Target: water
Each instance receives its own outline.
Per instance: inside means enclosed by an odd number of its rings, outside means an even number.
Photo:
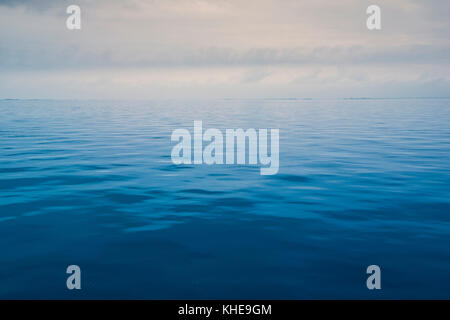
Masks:
[[[400,100],[226,100],[204,101],[0,101],[0,298],[255,298],[450,298],[450,99],[404,99]],[[170,133],[177,128],[192,129],[194,120],[203,120],[203,128],[280,128],[280,172],[274,176],[261,176],[258,166],[228,165],[172,165],[170,155],[171,150]],[[369,291],[366,287],[366,267],[372,264],[380,265],[382,272],[382,291]],[[82,290],[66,290],[66,267],[72,264],[80,265],[82,272]]]

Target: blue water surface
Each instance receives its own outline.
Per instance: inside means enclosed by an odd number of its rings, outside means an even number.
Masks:
[[[0,298],[88,298],[190,299],[205,298],[285,298],[450,298],[450,99],[382,99],[378,100],[313,100],[105,101],[2,100],[0,107]],[[202,120],[204,128],[280,128],[280,169],[278,175],[262,176],[258,165],[174,165],[171,161],[171,132],[179,127],[193,130],[193,120]],[[66,268],[74,263],[82,269],[82,290],[67,290],[66,285]],[[382,290],[368,290],[366,268],[373,264],[380,265],[382,274]]]

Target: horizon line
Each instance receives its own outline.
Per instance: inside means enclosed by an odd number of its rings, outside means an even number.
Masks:
[[[406,96],[404,97],[343,97],[319,98],[305,97],[301,98],[295,97],[285,97],[263,98],[250,97],[246,98],[191,98],[141,98],[137,99],[133,98],[67,98],[0,98],[0,101],[108,101],[106,100],[115,101],[139,101],[162,100],[294,100],[292,101],[298,100],[302,101],[315,100],[396,100],[419,99],[450,99],[450,96],[426,96],[410,97]]]

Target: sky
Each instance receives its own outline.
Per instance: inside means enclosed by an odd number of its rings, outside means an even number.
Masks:
[[[311,1],[291,0],[62,0],[0,0],[0,98],[108,99],[199,98],[299,98],[392,97],[450,97],[450,0],[315,0]],[[81,8],[81,30],[67,30],[66,25],[66,7],[74,3]],[[368,30],[366,26],[366,8],[374,3],[381,8],[381,30]]]

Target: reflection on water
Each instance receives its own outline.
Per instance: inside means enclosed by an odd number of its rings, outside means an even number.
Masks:
[[[419,100],[279,100],[153,101],[0,101],[0,298],[437,298],[450,298],[450,99],[423,99]],[[176,127],[192,130],[193,120],[203,120],[204,128],[280,128],[280,168],[278,176],[261,176],[257,166],[229,165],[172,165],[170,135]],[[382,268],[382,291],[375,292],[365,289],[366,266],[377,263]],[[66,266],[77,263],[82,269],[82,291],[66,290]]]

